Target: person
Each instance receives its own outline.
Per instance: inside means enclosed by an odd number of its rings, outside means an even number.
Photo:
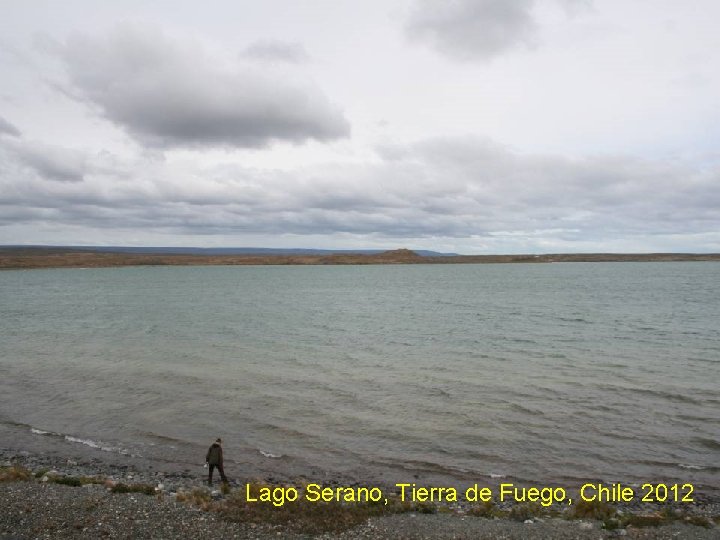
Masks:
[[[218,469],[222,482],[227,483],[228,481],[225,475],[223,465],[222,439],[218,438],[209,448],[206,455],[206,463],[208,466],[208,485],[212,485],[213,472],[215,467]]]

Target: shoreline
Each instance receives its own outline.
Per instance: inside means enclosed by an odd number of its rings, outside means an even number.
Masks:
[[[78,460],[76,456],[39,454],[0,448],[0,472],[16,466],[30,472],[31,476],[26,481],[0,482],[0,499],[25,500],[28,508],[46,505],[50,498],[59,498],[58,512],[64,512],[63,505],[72,504],[80,497],[101,500],[110,507],[121,506],[120,512],[135,512],[135,507],[141,499],[144,518],[127,518],[146,524],[147,536],[135,532],[136,537],[154,537],[153,523],[165,518],[153,519],[154,513],[174,515],[179,512],[186,527],[191,527],[200,538],[211,536],[225,526],[227,537],[268,537],[277,535],[307,537],[305,532],[293,529],[292,523],[281,526],[268,517],[267,511],[279,512],[266,503],[264,516],[241,523],[225,519],[216,507],[242,496],[246,481],[272,486],[292,485],[292,483],[273,481],[267,478],[231,479],[228,493],[220,490],[219,477],[209,489],[205,483],[205,470],[161,470],[138,460],[133,464],[104,459],[100,455]],[[593,515],[580,518],[567,509],[541,508],[537,505],[502,503],[492,505],[492,513],[484,514],[483,505],[464,502],[419,504],[378,516],[372,515],[344,531],[334,531],[325,537],[381,538],[403,533],[408,526],[419,526],[418,534],[406,538],[421,538],[427,527],[438,527],[441,533],[452,527],[460,527],[457,538],[493,538],[500,532],[517,531],[507,538],[579,537],[596,538],[641,533],[643,538],[673,538],[680,531],[686,538],[713,538],[720,530],[720,496],[702,496],[690,505],[633,503],[610,505],[618,518],[634,524],[634,519],[660,520],[652,527],[630,525],[613,530],[603,529],[603,520]],[[64,536],[90,537],[98,531],[92,526],[93,511],[89,508],[75,523],[85,524],[84,530],[66,530]],[[8,510],[0,509],[0,540],[6,534],[18,535],[23,531],[13,529],[7,524],[14,517],[6,515]],[[152,492],[153,496],[128,493],[113,493],[112,489],[119,484],[144,487]],[[328,480],[323,485],[338,487],[344,485],[336,480]],[[60,485],[83,478],[89,484]],[[372,535],[382,526],[391,527],[382,534]],[[107,537],[125,537],[112,531]],[[37,530],[28,537],[42,537]],[[202,496],[193,502],[192,493]],[[679,516],[674,520],[667,519],[673,515]]]
[[[257,449],[239,448],[232,445],[226,448],[225,465],[226,473],[236,487],[250,481],[261,481],[276,485],[290,485],[310,482],[330,486],[379,486],[385,491],[395,491],[400,483],[414,483],[420,487],[452,487],[461,492],[474,485],[491,488],[497,495],[502,484],[510,484],[519,488],[542,487],[560,487],[577,500],[579,488],[587,483],[611,487],[615,485],[632,488],[636,495],[631,505],[620,502],[621,507],[644,507],[636,502],[642,495],[641,484],[647,482],[663,482],[669,486],[676,482],[679,487],[690,482],[695,499],[720,505],[720,491],[713,483],[701,482],[690,474],[677,478],[655,476],[639,479],[606,480],[601,477],[587,477],[573,478],[562,475],[540,479],[526,479],[508,474],[458,472],[446,467],[441,470],[437,467],[424,469],[408,468],[401,463],[367,464],[341,468],[339,463],[325,464],[287,455],[276,456]],[[0,449],[0,463],[16,460],[32,469],[40,465],[63,469],[70,462],[93,470],[69,471],[71,475],[102,474],[113,477],[131,470],[136,477],[155,477],[159,474],[187,482],[191,480],[199,485],[207,472],[202,466],[206,448],[196,443],[189,448],[157,446],[148,454],[142,448],[138,454],[121,443],[124,448],[115,448],[115,444],[38,430],[28,424],[6,423],[0,425],[0,437],[7,441]],[[688,490],[677,489],[680,496]]]
[[[333,265],[389,265],[478,264],[545,264],[563,262],[667,262],[720,261],[720,254],[667,253],[627,254],[601,253],[575,254],[462,255],[420,255],[411,250],[401,249],[371,254],[360,253],[275,255],[263,254],[224,254],[216,255],[173,253],[135,253],[77,249],[42,247],[25,248],[0,246],[0,270],[12,270],[54,268],[100,268],[150,266],[220,266],[273,265],[295,266],[312,265],[320,266]]]

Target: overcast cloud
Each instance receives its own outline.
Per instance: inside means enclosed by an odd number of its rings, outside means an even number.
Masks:
[[[444,54],[462,59],[487,59],[519,45],[531,46],[537,37],[537,27],[531,13],[534,0],[416,0],[407,23],[407,32],[410,37],[425,40]]]
[[[271,61],[295,63],[303,63],[309,61],[309,56],[302,45],[298,43],[289,43],[280,41],[268,40],[253,42],[243,51],[243,56],[247,58],[263,61]]]
[[[308,139],[329,140],[349,135],[350,126],[340,110],[312,83],[301,81],[296,74],[268,66],[257,66],[224,60],[205,49],[201,43],[171,38],[155,27],[123,25],[104,37],[81,34],[70,36],[61,52],[72,83],[89,102],[97,106],[106,117],[124,127],[143,144],[166,147],[223,145],[243,147],[261,147],[278,140],[300,143]],[[255,43],[248,51],[257,58],[300,57],[302,49]]]
[[[351,2],[324,0],[308,5],[270,0],[266,3],[213,1],[205,7],[179,0],[171,13],[152,3],[137,11],[115,3],[38,4],[33,1],[7,6],[2,29],[6,53],[0,56],[0,244],[76,244],[379,248],[404,247],[468,253],[514,253],[626,251],[720,251],[720,115],[716,106],[720,88],[719,39],[714,24],[720,8],[709,0],[690,11],[672,1],[638,2],[571,0],[432,0]]]
[[[172,234],[231,235],[241,233],[260,235],[321,235],[328,232],[383,238],[402,246],[409,240],[440,238],[460,240],[473,236],[494,244],[498,238],[507,238],[510,245],[549,234],[560,241],[608,242],[618,237],[646,237],[704,232],[713,233],[720,218],[720,196],[715,188],[720,178],[717,171],[704,171],[679,163],[650,162],[631,158],[599,158],[571,159],[548,156],[521,156],[484,139],[430,139],[407,146],[380,147],[381,161],[371,164],[331,164],[287,172],[253,170],[237,166],[203,168],[187,163],[172,166],[160,160],[128,164],[126,168],[138,172],[131,180],[109,176],[103,171],[103,156],[98,156],[86,185],[63,184],[28,175],[22,185],[3,186],[4,204],[16,209],[6,224],[31,223],[49,218],[81,227],[138,228],[150,227]]]
[[[414,0],[406,22],[406,33],[411,38],[428,44],[452,59],[471,61],[484,61],[517,48],[534,48],[539,44],[541,37],[540,25],[536,20],[538,4],[537,0]],[[559,6],[570,16],[576,15],[592,7],[592,0],[546,0],[544,8]]]
[[[20,131],[13,125],[2,117],[0,117],[0,136],[4,134],[7,135],[18,137],[21,135]]]

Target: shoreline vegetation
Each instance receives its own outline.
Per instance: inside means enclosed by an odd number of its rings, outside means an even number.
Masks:
[[[0,247],[0,269],[79,268],[90,268],[140,266],[202,266],[225,265],[368,265],[391,264],[481,264],[526,263],[536,264],[565,262],[658,262],[699,261],[720,261],[720,254],[715,253],[701,254],[678,253],[618,254],[607,253],[585,254],[466,255],[421,255],[409,249],[398,249],[378,253],[284,254],[251,253],[243,254],[197,254],[160,252],[154,253],[140,253],[88,248],[22,247]]]
[[[444,538],[610,538],[621,536],[636,538],[716,538],[720,527],[720,502],[711,497],[701,496],[692,504],[638,504],[580,503],[565,507],[545,506],[535,503],[467,503],[440,503],[401,501],[398,494],[388,491],[388,504],[296,501],[279,507],[268,503],[250,503],[245,500],[246,483],[255,491],[262,487],[277,488],[284,485],[261,479],[231,480],[230,484],[206,487],[204,471],[167,472],[128,465],[116,465],[97,458],[71,458],[0,449],[0,538],[52,538],[59,537],[96,538],[213,537],[234,538]],[[301,487],[310,481],[299,478],[294,485]]]

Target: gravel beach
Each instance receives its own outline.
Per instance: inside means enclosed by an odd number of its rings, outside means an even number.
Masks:
[[[623,536],[630,538],[680,538],[701,539],[720,538],[720,529],[716,519],[720,514],[718,501],[706,499],[688,509],[688,514],[705,519],[706,527],[676,521],[662,526],[646,527],[628,526],[614,530],[604,530],[601,520],[569,520],[564,517],[535,517],[519,520],[476,517],[466,513],[468,509],[461,506],[439,508],[437,514],[415,511],[372,517],[344,531],[311,535],[295,531],[291,526],[267,523],[230,521],[217,511],[207,511],[187,502],[180,502],[185,494],[201,488],[214,503],[222,503],[226,497],[218,490],[205,489],[202,472],[166,472],[135,468],[127,464],[107,463],[97,458],[81,461],[0,449],[0,467],[18,466],[33,473],[29,480],[0,482],[0,540],[40,538],[302,538],[419,538],[582,539],[613,538]],[[154,486],[154,495],[112,492],[109,486],[120,484]],[[56,478],[98,478],[98,483],[90,483],[78,487],[56,483]],[[658,513],[661,508],[625,508],[623,512]],[[230,488],[237,489],[241,484],[235,481]]]
[[[171,499],[158,500],[154,497],[129,494],[111,494],[101,486],[75,488],[68,486],[30,482],[0,483],[0,540],[40,538],[251,538],[310,538],[276,526],[230,523],[212,513],[200,511]],[[720,530],[682,524],[641,529],[631,528],[614,531],[603,531],[597,521],[567,521],[562,519],[534,520],[530,523],[440,514],[425,514],[409,513],[369,519],[365,524],[339,534],[325,534],[321,538],[361,539],[384,538],[417,539],[449,538],[462,539],[480,538],[513,539],[592,539],[617,537],[671,539],[681,538],[694,539],[720,538]]]

